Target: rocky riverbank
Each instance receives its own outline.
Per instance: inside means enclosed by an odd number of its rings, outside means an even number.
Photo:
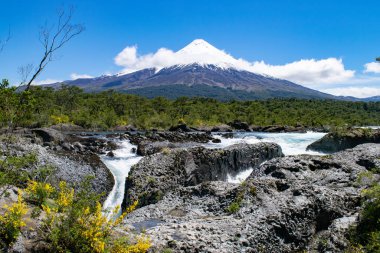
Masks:
[[[144,156],[138,163],[133,166],[125,182],[124,208],[139,199],[138,209],[127,216],[123,223],[123,228],[138,232],[143,231],[151,238],[153,245],[151,252],[159,252],[169,248],[174,252],[301,252],[306,250],[312,252],[343,252],[348,245],[347,236],[350,227],[358,222],[361,209],[361,192],[368,186],[368,182],[358,184],[358,178],[372,169],[380,166],[380,144],[366,144],[325,156],[298,155],[284,157],[280,146],[274,143],[236,144],[223,148],[211,149],[199,145],[221,142],[208,132],[199,132],[187,131],[183,126],[169,131],[151,131],[143,132],[131,131],[106,135],[86,134],[66,134],[51,128],[21,129],[11,134],[13,141],[6,146],[12,154],[20,155],[35,153],[38,160],[37,166],[24,168],[32,172],[38,167],[49,165],[55,169],[47,181],[56,186],[61,179],[76,187],[88,176],[93,176],[92,188],[94,192],[109,194],[114,184],[114,177],[100,159],[99,155],[113,156],[113,151],[118,148],[120,140],[129,141],[138,147],[134,151]],[[250,176],[241,183],[228,183],[227,178],[248,170],[252,170]],[[374,180],[379,181],[380,176],[375,173]],[[225,137],[231,137],[232,131]],[[0,148],[5,149],[3,142]]]
[[[346,129],[329,133],[319,140],[311,144],[307,148],[307,150],[311,150],[320,152],[329,153],[335,152],[355,147],[355,146],[366,143],[380,143],[380,129],[358,128],[352,128],[350,129]]]
[[[60,181],[66,181],[76,189],[86,178],[90,178],[92,187],[95,193],[103,195],[102,200],[106,198],[107,194],[111,191],[114,184],[114,178],[109,170],[99,158],[99,154],[104,153],[117,147],[114,142],[92,138],[80,138],[66,135],[55,129],[22,129],[12,133],[5,134],[3,137],[8,136],[12,141],[0,142],[0,146],[3,151],[7,151],[9,155],[18,156],[22,156],[33,153],[36,157],[36,165],[24,168],[30,174],[32,174],[42,167],[48,166],[51,174],[48,177],[48,182],[57,187]]]
[[[359,176],[374,167],[380,167],[380,144],[365,144],[349,150],[322,157],[304,155],[275,158],[256,168],[247,180],[241,184],[233,184],[222,181],[208,181],[218,179],[210,177],[204,180],[186,181],[186,167],[197,171],[197,166],[208,169],[208,176],[218,172],[217,159],[203,161],[191,158],[185,167],[181,161],[176,162],[175,157],[194,157],[194,151],[174,151],[168,154],[156,154],[145,158],[135,166],[128,179],[127,196],[131,197],[141,193],[153,198],[145,198],[144,206],[132,213],[124,222],[127,227],[145,229],[147,234],[151,236],[157,249],[170,248],[175,252],[297,252],[306,250],[313,252],[343,252],[348,244],[346,237],[349,227],[357,222],[360,209],[361,190],[367,186],[356,182]],[[162,194],[152,194],[155,189],[160,189]],[[172,171],[172,167],[185,169]],[[204,164],[214,164],[205,167]],[[213,157],[219,152],[214,152]],[[379,180],[379,175],[374,176]]]

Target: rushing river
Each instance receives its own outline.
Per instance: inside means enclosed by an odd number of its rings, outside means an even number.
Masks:
[[[309,154],[316,155],[320,155],[320,153],[310,151],[306,151],[306,147],[313,142],[323,137],[325,133],[308,132],[306,133],[267,133],[246,132],[242,133],[235,133],[233,138],[224,138],[218,135],[213,137],[221,139],[221,143],[212,143],[204,144],[205,147],[210,148],[223,148],[233,144],[245,142],[251,144],[261,142],[273,142],[280,145],[285,155]],[[137,147],[124,140],[121,144],[121,148],[114,151],[114,157],[110,157],[102,156],[103,161],[113,174],[115,178],[115,184],[104,204],[104,209],[111,210],[116,206],[121,204],[124,196],[125,180],[132,166],[137,163],[142,157],[132,152],[132,149]],[[227,182],[238,183],[246,179],[252,171],[251,168],[240,173],[234,177],[229,177]]]
[[[124,141],[120,143],[121,148],[114,151],[113,152],[115,156],[111,158],[103,155],[102,160],[105,164],[110,170],[114,176],[115,180],[115,184],[112,190],[109,194],[103,206],[104,210],[112,211],[116,206],[120,206],[123,200],[124,195],[125,181],[131,168],[135,164],[143,157],[139,156],[132,152],[132,148],[136,148],[136,146],[131,144],[129,141]]]

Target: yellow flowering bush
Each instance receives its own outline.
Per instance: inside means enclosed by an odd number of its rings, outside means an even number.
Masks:
[[[5,242],[9,244],[16,240],[19,234],[22,227],[26,225],[23,220],[23,216],[27,213],[28,209],[22,197],[22,193],[19,191],[17,202],[9,206],[5,205],[6,212],[0,216],[0,236]]]
[[[131,243],[127,240],[115,240],[113,233],[115,227],[120,224],[126,215],[134,210],[138,204],[136,200],[123,214],[116,218],[114,216],[119,213],[119,206],[113,212],[113,217],[109,219],[103,213],[102,207],[97,197],[93,195],[86,190],[80,190],[77,194],[63,182],[61,181],[59,189],[54,200],[56,205],[50,206],[43,204],[42,207],[46,214],[42,231],[44,231],[45,238],[51,245],[50,251],[54,252],[105,253],[139,253],[146,252],[150,248],[150,243],[148,239],[142,237]]]
[[[36,205],[41,206],[46,200],[48,198],[51,196],[55,189],[51,185],[47,183],[30,180],[27,185],[27,187],[25,191],[28,195],[28,199],[36,204]]]
[[[53,124],[57,124],[66,123],[70,122],[70,120],[68,116],[66,115],[62,115],[62,114],[60,115],[51,115],[50,117]]]
[[[56,202],[59,211],[62,211],[71,205],[73,201],[74,197],[74,189],[68,187],[66,182],[62,181],[59,184],[59,191],[57,195]]]
[[[84,211],[82,217],[79,217],[78,222],[80,230],[80,234],[85,240],[90,248],[95,252],[100,253],[105,251],[106,240],[109,235],[111,227],[108,222],[107,218],[102,213],[102,207],[98,201],[95,211],[91,214],[90,208],[87,207]]]
[[[114,241],[109,252],[112,253],[145,253],[151,246],[151,244],[148,238],[142,236],[137,238],[137,242],[134,244],[130,244],[130,242],[124,237]]]

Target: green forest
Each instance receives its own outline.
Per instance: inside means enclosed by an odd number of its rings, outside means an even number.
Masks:
[[[117,126],[132,125],[140,129],[165,129],[180,122],[184,122],[190,126],[198,127],[225,124],[234,120],[240,120],[256,126],[279,125],[314,127],[331,126],[341,126],[380,125],[380,102],[355,102],[328,100],[276,99],[245,101],[236,101],[222,102],[214,99],[204,98],[190,98],[182,97],[174,100],[158,97],[150,99],[139,96],[108,91],[100,93],[85,93],[80,88],[71,86],[63,86],[57,90],[50,88],[34,87],[27,91],[19,91],[14,87],[10,87],[7,80],[3,80],[0,84],[0,123],[3,128],[10,125],[17,127],[41,127],[64,123],[72,123],[88,129],[99,130],[107,130]]]

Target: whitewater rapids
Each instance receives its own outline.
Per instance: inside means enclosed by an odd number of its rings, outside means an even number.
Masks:
[[[317,140],[323,137],[325,133],[310,132],[304,133],[269,133],[247,132],[234,133],[234,138],[224,138],[219,135],[215,135],[212,137],[221,139],[221,143],[212,143],[202,144],[207,148],[223,148],[233,144],[242,143],[254,144],[260,142],[273,142],[280,145],[285,155],[296,155],[300,154],[321,155],[323,154],[321,153],[310,151],[306,151],[307,146]],[[125,187],[125,181],[132,166],[138,163],[142,157],[135,154],[132,150],[138,148],[126,140],[120,142],[120,148],[114,151],[114,157],[103,156],[102,160],[112,173],[115,179],[115,184],[112,190],[109,194],[103,206],[104,210],[111,211],[117,206],[120,206],[123,200]],[[241,172],[234,177],[228,176],[227,182],[234,183],[239,183],[245,180],[251,173],[253,169],[251,168]]]

